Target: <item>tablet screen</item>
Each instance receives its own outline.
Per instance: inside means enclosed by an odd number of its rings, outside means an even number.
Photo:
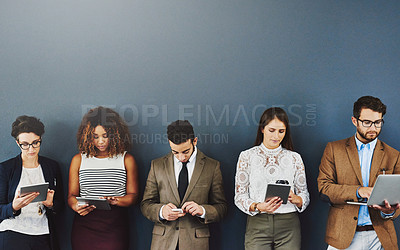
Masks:
[[[47,197],[47,194],[49,183],[40,183],[42,184],[37,184],[25,186],[21,187],[20,192],[20,196],[22,196],[35,192],[39,192],[39,195],[31,202],[38,202],[45,201]]]
[[[102,199],[88,198],[76,197],[77,201],[78,201],[78,205],[85,205],[83,204],[93,205],[97,208],[95,209],[106,210],[111,210],[111,208],[107,200],[106,199]]]
[[[282,200],[282,204],[287,204],[288,196],[290,191],[290,187],[289,185],[279,184],[268,184],[265,198],[266,200],[273,197],[280,197]]]

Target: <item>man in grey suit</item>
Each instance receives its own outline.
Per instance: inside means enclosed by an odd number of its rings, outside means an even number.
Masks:
[[[141,210],[144,216],[155,223],[153,230],[151,249],[167,249],[171,250],[182,249],[209,249],[210,232],[207,224],[220,221],[226,213],[227,208],[219,162],[206,156],[196,147],[198,138],[194,135],[193,127],[188,121],[177,120],[169,125],[167,129],[168,138],[171,149],[171,153],[152,161],[141,205]]]

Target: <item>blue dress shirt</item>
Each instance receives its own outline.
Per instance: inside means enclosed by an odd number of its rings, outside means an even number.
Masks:
[[[374,140],[367,144],[364,144],[355,137],[358,152],[360,165],[361,169],[363,185],[363,187],[368,187],[369,183],[369,178],[373,154],[377,141],[377,139]],[[365,205],[361,205],[359,211],[358,220],[357,225],[359,226],[372,225],[372,224],[368,210],[368,207]],[[361,198],[358,194],[358,189],[357,191],[357,195],[360,199]]]

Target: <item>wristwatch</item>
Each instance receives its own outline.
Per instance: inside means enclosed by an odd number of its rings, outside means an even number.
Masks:
[[[257,207],[257,205],[260,203],[255,203],[254,207],[254,211],[258,213],[259,215],[261,212]]]

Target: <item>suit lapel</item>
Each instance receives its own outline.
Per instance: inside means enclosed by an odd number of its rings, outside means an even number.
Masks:
[[[51,181],[49,178],[50,176],[49,169],[46,164],[43,164],[43,160],[42,162],[40,155],[39,158],[39,163],[42,169],[43,174],[45,181],[45,182],[49,182],[50,186],[51,184],[52,186]]]
[[[348,139],[346,143],[346,149],[348,156],[349,159],[353,169],[360,184],[363,184],[361,170],[357,148],[354,136]]]
[[[179,203],[180,199],[178,189],[176,182],[174,167],[174,161],[172,153],[171,153],[167,155],[164,161],[164,168],[169,182],[172,190],[177,202]]]
[[[196,161],[192,176],[187,189],[184,197],[182,203],[186,201],[200,177],[204,167],[205,161],[204,159],[205,157],[203,153],[197,149],[198,150],[197,152]]]
[[[377,144],[376,144],[372,159],[370,172],[369,185],[371,187],[373,186],[375,182],[377,177],[377,173],[379,172],[379,168],[384,157],[385,153],[383,145],[380,140],[377,140]]]
[[[22,161],[21,154],[16,157],[16,159],[14,169],[14,170],[12,174],[10,185],[10,188],[11,192],[8,192],[8,197],[9,201],[13,201],[15,193],[15,192],[20,181],[20,180],[22,173]]]

